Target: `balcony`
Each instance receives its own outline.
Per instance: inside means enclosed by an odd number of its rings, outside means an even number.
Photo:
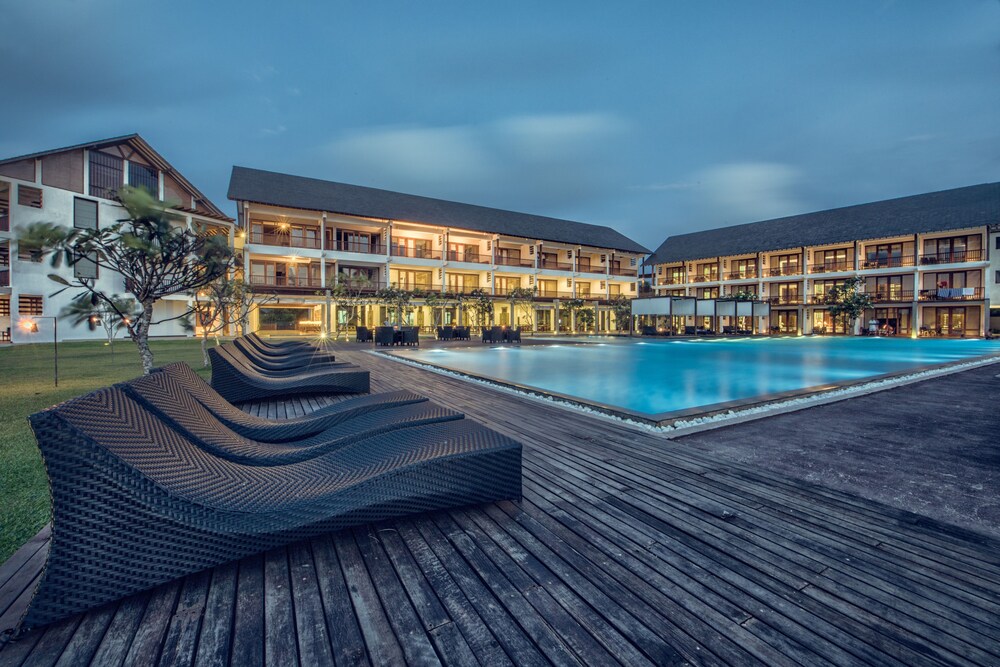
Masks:
[[[534,261],[523,259],[519,257],[503,256],[497,256],[494,260],[497,265],[517,267],[528,268],[534,268]]]
[[[658,278],[657,285],[675,285],[684,284],[687,280],[682,276],[673,276],[659,279]]]
[[[535,298],[539,300],[553,300],[557,299],[562,300],[568,300],[576,298],[585,298],[575,296],[572,291],[568,292],[553,290],[546,290],[540,289],[536,291]]]
[[[278,233],[252,232],[250,236],[250,242],[256,244],[283,247],[314,249],[321,249],[320,238],[308,238],[285,233]]]
[[[801,266],[797,264],[790,265],[780,266],[768,270],[768,275],[772,277],[777,277],[801,275],[802,271]]]
[[[377,243],[375,244],[352,241],[348,241],[338,240],[334,246],[337,251],[377,255],[385,255],[386,251],[386,245]]]
[[[888,268],[911,267],[916,264],[916,255],[909,255],[907,256],[877,256],[862,261],[860,265],[862,269],[883,269]]]
[[[919,300],[924,301],[973,301],[985,299],[983,287],[939,288],[933,289],[919,290]]]
[[[874,303],[913,302],[914,290],[908,290],[894,289],[892,290],[877,290],[873,292],[865,292],[870,299]]]
[[[764,297],[766,302],[771,305],[801,305],[803,301],[801,296],[797,294],[790,294],[786,295],[781,295],[768,297]]]
[[[736,272],[732,272],[727,274],[727,280],[735,280],[752,279],[758,277],[756,270],[746,270],[748,271]]]
[[[714,282],[718,281],[718,274],[710,274],[708,275],[697,275],[692,277],[691,280],[694,283]]]
[[[611,275],[629,277],[637,277],[638,274],[636,269],[626,268],[616,268],[612,267],[609,272]]]
[[[311,279],[307,276],[297,277],[291,277],[281,276],[277,277],[257,276],[250,276],[250,284],[257,288],[270,291],[286,293],[312,293],[323,289],[323,283],[318,279]]]
[[[851,271],[855,268],[852,260],[845,260],[843,261],[829,261],[810,265],[809,270],[811,274],[836,272]]]
[[[404,257],[420,259],[435,260],[442,260],[442,255],[441,251],[437,251],[429,248],[411,247],[393,245],[391,248],[391,255],[397,257]]]
[[[447,251],[447,260],[454,262],[479,263],[490,263],[492,259],[491,255],[482,254],[477,252],[469,251]]]
[[[539,264],[539,268],[552,270],[567,271],[573,271],[573,265],[570,263],[565,263],[552,260],[541,260]]]
[[[984,253],[980,248],[976,250],[967,250],[921,255],[920,260],[920,265],[930,265],[946,263],[953,263],[974,262],[983,261]]]

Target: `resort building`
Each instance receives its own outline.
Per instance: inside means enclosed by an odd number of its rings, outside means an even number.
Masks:
[[[233,221],[178,172],[138,134],[124,136],[0,160],[0,337],[5,342],[34,342],[52,340],[53,319],[73,298],[74,290],[67,290],[53,296],[60,286],[47,277],[55,272],[68,279],[79,276],[96,278],[101,289],[126,296],[122,277],[82,261],[54,270],[48,259],[40,260],[18,246],[17,228],[36,222],[47,222],[81,228],[110,224],[123,218],[124,210],[115,198],[118,189],[126,184],[145,187],[162,200],[171,202],[189,226],[197,224],[214,233],[225,233],[234,238]],[[187,296],[178,296],[155,305],[156,319],[166,319],[187,309]],[[59,339],[103,339],[102,331],[92,331],[86,326],[72,327],[67,323],[58,327]],[[185,333],[178,320],[153,326],[152,336],[181,335]],[[22,319],[34,321],[39,331],[30,331],[17,325]]]
[[[990,303],[1000,303],[1000,182],[967,187],[668,237],[647,261],[654,266],[654,295],[699,301],[697,313],[679,315],[657,312],[659,328],[698,327],[719,332],[728,327],[790,334],[845,333],[843,321],[833,321],[823,300],[829,289],[859,275],[874,305],[855,323],[855,332],[876,324],[879,333],[906,336],[983,336],[990,328]],[[739,304],[745,299],[764,305],[742,322],[713,308],[728,300]]]
[[[435,325],[477,324],[467,297],[472,293],[486,297],[493,304],[492,323],[541,332],[560,332],[586,328],[575,325],[576,313],[565,309],[567,301],[582,300],[595,316],[589,330],[611,331],[616,319],[608,303],[615,297],[636,297],[639,266],[648,250],[609,227],[581,223],[236,166],[232,173],[228,197],[237,203],[245,276],[258,291],[271,292],[278,298],[261,307],[250,324],[252,329],[282,332],[339,331],[360,325],[372,327],[397,318],[392,306],[364,297],[392,286],[415,295],[401,322],[432,332]],[[510,293],[519,287],[531,297],[511,302]],[[341,299],[345,291],[354,297]]]

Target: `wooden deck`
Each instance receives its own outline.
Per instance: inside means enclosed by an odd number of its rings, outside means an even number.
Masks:
[[[410,387],[524,442],[524,499],[349,530],[222,566],[20,637],[0,649],[0,665],[119,664],[249,665],[382,664],[528,665],[533,664],[1000,665],[1000,541],[849,495],[743,465],[723,463],[658,436],[346,349],[337,355],[372,369],[373,390]],[[0,568],[0,615],[15,612],[44,558],[45,532]],[[322,398],[250,406],[250,410],[269,416],[291,416],[326,403]]]

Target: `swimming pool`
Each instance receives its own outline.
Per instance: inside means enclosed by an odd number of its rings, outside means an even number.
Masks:
[[[1000,354],[1000,341],[902,338],[789,337],[783,338],[686,339],[664,340],[611,339],[604,343],[558,343],[539,345],[410,350],[393,353],[403,358],[494,381],[578,401],[657,422],[669,419],[776,399],[943,364]]]

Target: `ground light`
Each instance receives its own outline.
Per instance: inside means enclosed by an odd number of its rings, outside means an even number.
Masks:
[[[54,352],[53,356],[54,364],[54,386],[58,387],[58,351],[57,328],[57,318],[54,316],[35,316],[31,318],[20,320],[19,326],[25,331],[31,333],[38,333],[39,329],[37,319],[51,319],[53,322],[53,348]]]

